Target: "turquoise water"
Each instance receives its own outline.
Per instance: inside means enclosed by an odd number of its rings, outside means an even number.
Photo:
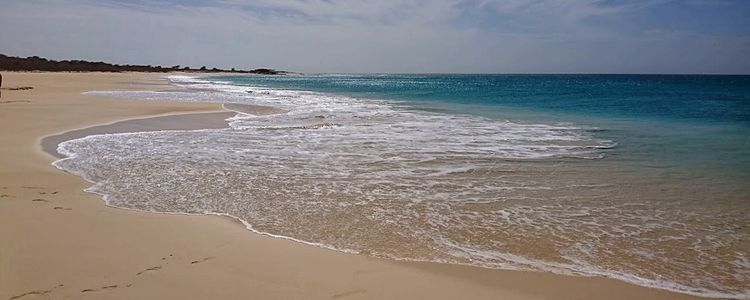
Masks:
[[[526,75],[342,75],[193,77],[173,75],[167,78],[176,88],[160,91],[95,91],[88,94],[141,99],[261,105],[279,107],[279,114],[259,115],[238,112],[225,129],[147,132],[92,136],[59,144],[58,152],[67,156],[54,164],[93,182],[87,190],[103,195],[107,205],[156,212],[229,215],[242,220],[250,230],[332,249],[392,259],[440,262],[490,268],[540,271],[583,276],[602,276],[641,285],[696,295],[723,298],[750,299],[750,133],[750,76]]]
[[[338,93],[367,98],[427,102],[435,102],[519,108],[576,115],[591,115],[603,117],[692,121],[747,124],[750,120],[750,76],[641,75],[311,75],[307,76],[238,76],[216,77],[236,83],[279,88]]]
[[[282,89],[316,91],[366,99],[384,99],[403,102],[417,109],[473,114],[499,119],[526,122],[570,122],[600,128],[599,136],[616,140],[619,146],[610,153],[656,166],[675,165],[712,172],[731,180],[750,180],[750,76],[678,75],[507,75],[441,74],[424,75],[396,74],[370,75],[322,74],[301,76],[223,76],[214,78],[240,85],[259,86]]]

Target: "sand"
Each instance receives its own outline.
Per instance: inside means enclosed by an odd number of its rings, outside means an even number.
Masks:
[[[686,295],[638,286],[606,278],[585,278],[533,272],[494,270],[433,263],[400,262],[332,251],[291,241],[252,233],[235,220],[223,217],[156,214],[106,207],[97,195],[83,192],[88,182],[50,166],[54,159],[54,145],[63,139],[95,133],[176,128],[183,126],[223,126],[218,120],[228,115],[219,104],[185,103],[116,99],[82,95],[83,91],[113,89],[160,89],[164,85],[163,74],[49,73],[3,73],[4,87],[33,86],[31,90],[3,90],[0,107],[0,299],[345,299],[694,299]],[[259,109],[268,113],[274,110]]]

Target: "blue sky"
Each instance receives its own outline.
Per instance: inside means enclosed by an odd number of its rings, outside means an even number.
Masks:
[[[230,67],[245,68],[268,67],[306,72],[375,72],[551,73],[750,73],[750,0],[388,0],[374,1],[352,0],[69,0],[0,0],[0,53],[24,56],[36,55],[59,59],[76,58],[124,63]]]

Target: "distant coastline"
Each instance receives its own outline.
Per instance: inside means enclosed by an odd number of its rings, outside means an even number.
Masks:
[[[271,75],[283,75],[294,74],[291,72],[265,68],[259,68],[248,70],[209,68],[205,66],[198,68],[193,68],[186,66],[177,65],[168,67],[147,65],[126,65],[114,64],[100,61],[94,62],[82,60],[53,60],[36,56],[25,57],[27,58],[8,56],[0,53],[0,71],[40,71],[63,72],[139,72],[162,73],[178,71],[183,72],[208,73],[233,73],[248,74]]]

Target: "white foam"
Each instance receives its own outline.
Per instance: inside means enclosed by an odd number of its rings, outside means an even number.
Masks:
[[[239,115],[231,119],[231,127],[240,130],[265,129],[296,129],[336,127],[337,133],[342,138],[339,142],[346,143],[352,140],[369,139],[379,142],[388,142],[394,151],[419,145],[418,151],[425,153],[478,153],[510,159],[523,159],[561,156],[591,158],[601,158],[601,152],[595,150],[613,148],[614,142],[606,140],[595,140],[585,129],[569,125],[525,124],[494,120],[470,115],[449,115],[399,109],[384,101],[368,100],[304,91],[281,90],[231,85],[227,82],[206,80],[185,76],[168,76],[170,82],[189,89],[185,91],[92,91],[85,94],[153,100],[203,101],[226,103],[240,103],[276,106],[285,109],[288,113],[261,117],[249,115]],[[287,138],[298,139],[292,135],[305,135],[309,133],[289,132]]]
[[[229,120],[232,129],[135,133],[90,136],[60,144],[58,151],[68,157],[54,164],[94,183],[87,191],[102,194],[109,206],[169,213],[216,214],[237,218],[251,231],[342,251],[359,252],[396,259],[434,261],[494,268],[533,270],[588,276],[605,276],[643,285],[709,297],[744,298],[748,293],[746,288],[724,284],[736,275],[742,280],[749,279],[747,252],[739,252],[727,261],[714,261],[716,253],[740,242],[748,236],[719,225],[696,228],[689,221],[701,217],[645,202],[629,202],[630,193],[641,192],[638,176],[630,182],[637,189],[621,190],[618,183],[589,176],[583,168],[590,165],[571,158],[590,158],[594,162],[616,143],[595,137],[592,129],[569,124],[527,124],[472,116],[424,112],[385,101],[360,99],[320,93],[232,85],[228,82],[173,75],[169,81],[187,90],[173,91],[109,91],[88,93],[150,100],[203,101],[277,106],[285,109],[285,114],[258,116],[239,114]],[[540,254],[523,253],[523,249],[545,250]],[[668,266],[658,272],[650,268],[663,264]],[[623,255],[633,255],[633,260],[619,261]]]

